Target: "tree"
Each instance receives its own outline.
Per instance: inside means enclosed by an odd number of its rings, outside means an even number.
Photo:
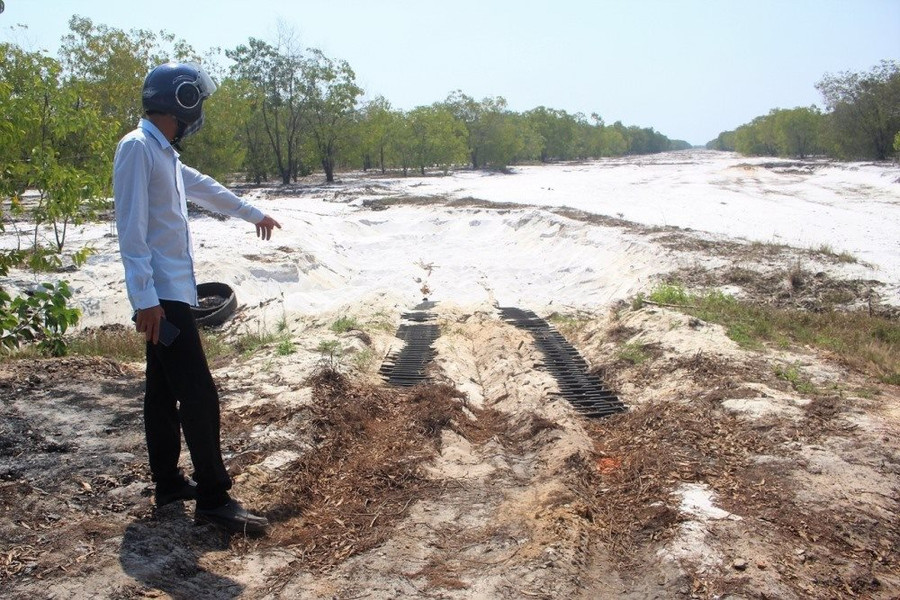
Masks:
[[[818,151],[819,147],[819,132],[821,128],[821,112],[813,106],[808,108],[800,107],[794,109],[773,111],[777,141],[780,156],[794,156],[803,158]]]
[[[147,74],[154,66],[170,60],[199,60],[190,45],[163,31],[158,35],[146,30],[132,30],[128,32],[103,25],[96,25],[88,18],[73,16],[69,22],[70,33],[63,37],[60,52],[61,62],[69,84],[75,86],[82,100],[98,109],[106,122],[106,127],[114,130],[116,139],[133,129],[142,113],[140,89]]]
[[[894,136],[900,128],[900,62],[885,60],[868,72],[859,73],[845,72],[834,75],[827,74],[815,86],[823,95],[829,114],[831,142],[837,154],[843,157],[885,159],[891,152]]]
[[[552,159],[565,160],[573,158],[575,153],[575,145],[578,128],[578,124],[573,116],[561,110],[550,109],[541,106],[525,113],[525,117],[532,128],[540,137],[540,159],[544,164]]]
[[[762,156],[778,156],[778,142],[774,114],[757,117],[749,124],[742,125],[735,132],[735,148],[740,154]]]
[[[735,131],[726,131],[720,133],[715,140],[712,140],[706,144],[706,148],[711,150],[728,151],[735,151]]]
[[[411,130],[413,158],[423,176],[427,166],[438,165],[447,173],[452,164],[466,160],[467,156],[465,141],[466,130],[463,124],[459,122],[446,106],[439,104],[416,108],[407,115]]]
[[[397,113],[393,112],[390,104],[383,96],[378,96],[367,104],[362,110],[361,115],[360,128],[361,132],[359,141],[364,159],[364,168],[368,168],[374,158],[377,163],[383,175],[386,171],[386,160],[390,145],[390,141],[397,127]]]
[[[355,74],[346,61],[335,61],[325,56],[320,50],[311,49],[310,58],[304,61],[302,70],[305,95],[306,109],[302,113],[319,160],[329,183],[334,181],[334,170],[341,142],[347,139],[356,109],[357,100],[363,91],[355,84]]]
[[[280,48],[254,38],[250,38],[247,45],[241,45],[233,50],[226,50],[226,56],[234,61],[231,72],[233,77],[244,84],[245,98],[250,104],[251,117],[247,122],[261,125],[277,170],[283,184],[289,184],[292,178],[305,170],[302,160],[302,138],[306,88],[303,81],[303,56],[287,41]]]
[[[5,164],[0,191],[14,212],[24,211],[19,199],[24,189],[35,189],[40,193],[37,202],[28,208],[34,223],[31,253],[32,267],[46,267],[46,253],[39,240],[41,226],[50,223],[55,239],[55,254],[63,250],[68,225],[91,217],[104,203],[110,188],[112,150],[114,146],[116,132],[108,127],[99,109],[81,99],[79,86],[61,81],[62,68],[58,61],[38,53],[26,52],[16,46],[1,44],[0,50],[0,78],[8,93],[0,97],[0,106],[5,122],[0,132],[0,152]]]

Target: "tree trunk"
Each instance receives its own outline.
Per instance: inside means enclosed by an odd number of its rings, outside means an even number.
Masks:
[[[334,169],[333,160],[328,157],[322,159],[322,164],[326,177],[326,182],[330,183],[334,183]]]

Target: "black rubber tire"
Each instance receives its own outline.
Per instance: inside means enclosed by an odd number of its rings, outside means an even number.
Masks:
[[[232,288],[226,284],[218,282],[210,282],[197,285],[198,299],[203,298],[215,297],[224,298],[223,302],[208,307],[190,307],[198,325],[205,327],[213,327],[224,323],[235,311],[237,307],[237,300],[236,295]]]

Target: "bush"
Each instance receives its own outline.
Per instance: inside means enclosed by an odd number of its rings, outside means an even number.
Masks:
[[[81,315],[79,309],[69,308],[67,304],[72,295],[67,282],[62,281],[57,284],[45,283],[29,294],[12,299],[6,291],[0,290],[0,347],[8,351],[19,348],[23,343],[35,343],[43,354],[53,356],[64,356],[67,352],[67,346],[64,335],[70,325],[76,325]]]

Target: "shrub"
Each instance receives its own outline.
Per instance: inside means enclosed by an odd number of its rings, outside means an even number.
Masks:
[[[80,317],[80,310],[67,307],[72,294],[67,282],[62,281],[57,284],[45,283],[29,294],[12,299],[6,291],[0,290],[0,347],[7,350],[17,349],[24,343],[36,343],[42,354],[53,356],[64,356],[67,352],[67,345],[64,336],[69,326],[77,324]]]
[[[340,334],[355,329],[359,329],[359,325],[355,318],[353,317],[342,316],[335,321],[330,327],[333,332]]]

